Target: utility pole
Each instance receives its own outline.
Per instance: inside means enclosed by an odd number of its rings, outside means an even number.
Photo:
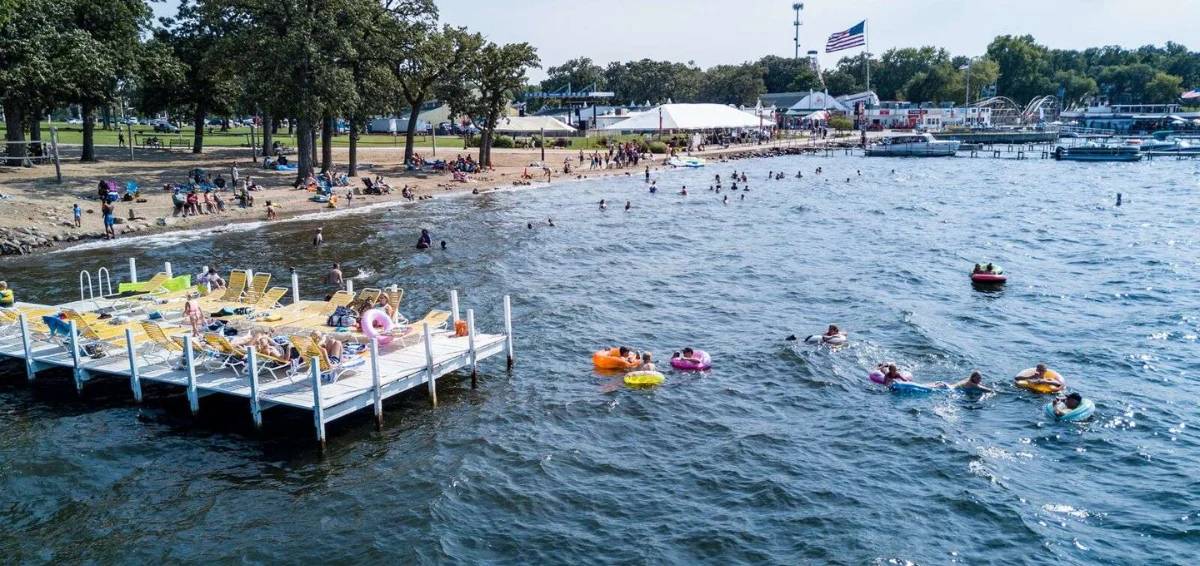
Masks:
[[[794,54],[794,58],[799,58],[800,43],[799,38],[799,30],[801,25],[800,14],[804,7],[804,3],[795,3],[791,5],[795,13],[794,29],[795,27],[794,45],[795,49]]]

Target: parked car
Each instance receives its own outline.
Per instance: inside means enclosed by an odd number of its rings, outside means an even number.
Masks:
[[[172,133],[176,133],[180,131],[179,128],[169,122],[161,121],[154,124],[154,131],[157,132]]]
[[[76,119],[69,119],[66,123],[73,125],[81,125],[84,123],[82,119]]]

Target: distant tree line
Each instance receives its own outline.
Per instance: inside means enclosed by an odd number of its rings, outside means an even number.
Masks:
[[[1166,103],[1176,100],[1183,90],[1200,86],[1200,54],[1172,41],[1161,47],[1149,45],[1134,49],[1112,46],[1073,50],[1050,49],[1037,43],[1032,36],[996,36],[982,57],[952,56],[946,49],[930,46],[889,49],[880,56],[870,55],[871,88],[883,99],[922,102],[964,102],[970,73],[971,100],[979,100],[985,88],[994,86],[996,94],[1024,104],[1036,96],[1060,93],[1067,104],[1095,95],[1104,95],[1116,103]],[[548,77],[539,85],[542,91],[552,91],[570,85],[578,90],[594,84],[599,89],[613,91],[618,102],[704,102],[753,105],[762,93],[820,90],[823,82],[831,95],[849,94],[866,90],[866,57],[846,56],[819,78],[804,59],[770,56],[738,65],[721,65],[704,70],[693,64],[644,59],[601,66],[584,56],[547,69]]]
[[[524,85],[527,70],[540,64],[535,48],[525,43],[498,45],[464,28],[438,25],[434,0],[182,0],[175,15],[155,22],[146,0],[0,0],[0,95],[8,141],[41,140],[40,116],[68,104],[80,106],[83,116],[83,161],[95,160],[94,125],[99,112],[106,127],[112,122],[112,105],[127,101],[146,117],[165,110],[174,116],[187,116],[194,127],[193,152],[202,153],[207,118],[254,114],[263,118],[261,147],[270,148],[277,124],[286,119],[296,134],[298,177],[330,168],[335,119],[348,119],[350,132],[350,174],[357,168],[356,135],[370,116],[407,111],[410,116],[404,157],[411,158],[418,114],[424,103],[438,98],[481,126],[480,162],[489,163],[492,133],[504,110]],[[23,162],[25,145],[8,145],[8,164]]]

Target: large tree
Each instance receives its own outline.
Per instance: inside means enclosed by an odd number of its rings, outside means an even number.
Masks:
[[[698,98],[703,71],[692,62],[686,64],[644,59],[622,63],[612,63],[605,69],[605,75],[608,86],[615,94],[616,100],[622,103],[629,101],[639,104],[648,101],[652,103],[675,102],[695,102]]]
[[[706,71],[701,80],[699,100],[712,103],[743,105],[754,105],[759,97],[767,91],[763,80],[764,70],[760,65],[747,63],[742,65],[718,65]]]
[[[0,21],[0,101],[5,115],[7,150],[6,164],[16,166],[26,164],[27,147],[23,125],[31,115],[35,121],[42,108],[47,108],[59,101],[62,71],[68,63],[67,57],[78,54],[70,52],[70,47],[78,43],[76,34],[65,25],[69,17],[66,4],[54,3],[43,5],[33,0],[18,0],[7,6]]]
[[[161,19],[162,28],[155,30],[154,38],[171,49],[173,54],[182,64],[184,74],[182,87],[169,91],[171,105],[186,107],[190,112],[194,128],[193,153],[203,153],[205,122],[209,114],[228,116],[233,110],[239,94],[239,81],[234,71],[235,67],[228,65],[219,48],[226,34],[236,29],[225,21],[225,12],[219,4],[186,0],[182,0],[175,17]]]
[[[813,89],[819,88],[819,79],[813,70],[808,58],[788,58],[772,55],[768,55],[758,60],[758,65],[763,71],[762,79],[766,92],[773,93]]]
[[[422,107],[432,96],[438,87],[445,83],[459,83],[464,81],[469,70],[468,59],[478,53],[484,42],[480,34],[468,32],[465,28],[444,27],[440,29],[423,18],[403,16],[392,19],[394,32],[392,58],[390,68],[398,84],[402,98],[408,107],[409,117],[405,147],[405,163],[412,159],[417,124]]]
[[[999,65],[999,76],[997,80],[997,94],[1008,97],[1020,105],[1024,105],[1037,96],[1052,93],[1054,87],[1048,74],[1049,66],[1046,48],[1036,43],[1032,35],[1018,36],[1005,35],[995,38],[987,48],[987,56]]]
[[[72,51],[84,55],[72,61],[63,71],[63,85],[70,101],[80,103],[83,122],[83,134],[82,161],[95,161],[94,132],[96,109],[112,102],[122,81],[132,79],[137,70],[137,65],[141,57],[142,33],[150,24],[151,11],[144,0],[60,0],[68,5],[70,12]]]
[[[273,0],[269,2],[246,2],[242,0],[206,0],[205,5],[222,13],[227,23],[240,31],[223,39],[217,53],[231,64],[237,65],[253,84],[250,89],[260,100],[264,108],[292,120],[297,139],[296,158],[298,181],[314,172],[315,132],[322,120],[340,112],[340,100],[355,87],[352,73],[342,63],[349,45],[343,34],[330,32],[330,27],[353,2],[368,0]]]
[[[526,43],[499,45],[489,41],[480,51],[468,60],[470,71],[463,83],[443,85],[443,90],[454,114],[478,118],[481,126],[479,153],[479,164],[486,166],[492,165],[491,152],[495,129],[511,101],[515,99],[525,84],[528,69],[538,67],[540,62],[535,48]]]
[[[547,71],[547,78],[540,83],[541,89],[547,92],[559,90],[568,86],[577,91],[589,87],[594,84],[598,90],[604,90],[607,85],[603,68],[598,65],[589,57],[579,57],[565,62],[560,65],[549,67]]]

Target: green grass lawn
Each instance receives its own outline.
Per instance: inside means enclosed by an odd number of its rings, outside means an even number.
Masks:
[[[189,147],[193,139],[193,130],[189,127],[178,133],[154,132],[152,126],[134,125],[132,129],[135,145],[141,147],[149,137],[157,137],[164,147]],[[204,140],[205,147],[248,147],[250,140],[250,127],[232,128],[224,133],[214,126],[212,134],[205,133]],[[567,137],[569,144],[565,149],[578,150],[604,149],[599,143],[601,138],[609,140],[626,141],[643,138],[637,134],[621,135],[604,134],[590,137]],[[362,134],[359,140],[359,147],[367,148],[388,147],[404,147],[404,134],[394,136],[383,134]],[[55,122],[50,124],[58,130],[58,142],[65,145],[81,145],[83,140],[82,125]],[[118,130],[103,130],[98,124],[94,134],[96,144],[102,146],[118,146]],[[435,139],[438,148],[463,149],[463,140],[459,136],[439,136]],[[288,147],[296,147],[295,137],[287,135],[285,129],[273,138]],[[414,140],[417,147],[433,147],[433,136],[419,136]],[[350,143],[347,135],[333,137],[335,147],[346,147]],[[530,146],[531,136],[517,136],[516,140]],[[43,140],[48,142],[50,138],[48,129],[43,122]],[[128,139],[129,131],[127,126],[121,124],[121,131]],[[261,130],[256,129],[256,138],[261,140]],[[0,132],[4,132],[5,124],[0,122]],[[548,138],[551,144],[557,138]]]

